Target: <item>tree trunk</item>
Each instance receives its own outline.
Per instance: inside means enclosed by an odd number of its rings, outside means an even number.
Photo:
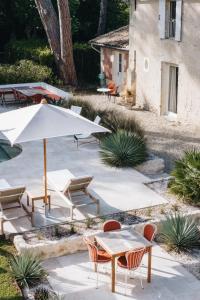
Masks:
[[[73,55],[73,48],[71,30],[71,19],[68,0],[57,0],[58,9],[59,15],[60,40],[61,56],[61,65],[66,78],[65,79],[69,84],[73,85],[77,85],[77,79]]]
[[[108,0],[101,0],[100,5],[100,9],[99,22],[98,26],[97,35],[100,35],[105,33],[106,26],[107,12],[107,8]]]
[[[70,13],[68,4],[68,0],[61,0],[63,1],[58,0],[58,8],[59,12],[60,22],[53,6],[51,0],[35,0],[36,5],[42,22],[47,36],[50,47],[53,52],[55,59],[56,64],[59,71],[59,75],[65,84],[70,84],[75,85],[77,84],[76,73],[73,58],[73,50],[71,34],[71,24]]]
[[[59,68],[60,55],[61,55],[60,47],[59,26],[59,22],[54,8],[52,4],[51,0],[35,0],[36,5],[42,22],[47,36],[50,47],[53,52],[55,59],[57,67]]]

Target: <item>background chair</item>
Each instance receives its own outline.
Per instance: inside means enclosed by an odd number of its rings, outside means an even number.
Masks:
[[[128,272],[131,271],[136,271],[141,265],[142,260],[145,250],[145,248],[139,248],[128,252],[123,256],[119,257],[117,261],[117,265],[121,268],[125,269],[126,270],[125,275],[125,293],[126,295],[127,286]],[[140,281],[142,289],[143,289],[143,286],[142,279],[140,276]]]
[[[115,83],[111,81],[112,82],[109,82],[107,86],[110,90],[108,93],[108,97],[110,101],[112,96],[114,98],[114,102],[115,104],[116,97],[119,96],[118,88],[119,88]]]
[[[28,98],[26,95],[24,95],[16,90],[17,89],[12,89],[14,95],[15,101],[20,102],[24,101],[28,101],[29,100],[29,96]]]
[[[70,109],[75,113],[79,115],[81,114],[82,108],[83,107],[77,106],[72,105]]]
[[[74,135],[74,142],[78,143],[77,144],[77,148],[79,147],[80,143],[81,139],[82,141],[85,140],[93,138],[95,140],[91,141],[86,141],[81,143],[82,144],[89,143],[93,142],[97,140],[94,136],[90,134],[91,135],[83,134],[77,134],[79,135]],[[101,119],[98,115],[97,115],[94,121],[94,123],[98,125],[100,123]]]
[[[98,288],[98,273],[99,275],[98,268],[98,264],[103,264],[107,263],[111,261],[111,256],[104,250],[99,250],[95,244],[88,239],[87,238],[83,238],[87,246],[89,254],[90,261],[93,263],[94,263],[94,269],[96,273],[96,288]]]
[[[121,223],[115,220],[109,220],[103,223],[103,231],[106,232],[110,231],[117,230],[121,229]]]

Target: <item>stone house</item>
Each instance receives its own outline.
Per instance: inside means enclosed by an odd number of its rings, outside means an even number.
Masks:
[[[118,29],[100,36],[90,41],[91,46],[100,53],[100,64],[101,68],[100,72],[105,74],[107,81],[114,81],[119,88],[119,92],[123,90],[126,83],[127,77],[127,73],[129,58],[129,26],[125,26]]]
[[[160,115],[168,116],[167,118],[194,125],[199,127],[200,121],[200,38],[199,32],[200,26],[200,1],[194,0],[131,0],[129,36],[130,43],[129,48],[129,66],[127,84],[129,87],[135,80],[136,86],[136,105],[156,112]]]

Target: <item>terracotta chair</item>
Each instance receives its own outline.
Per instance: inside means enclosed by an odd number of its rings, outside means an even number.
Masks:
[[[157,226],[155,224],[147,223],[149,224],[145,224],[143,228],[143,235],[148,241],[152,242],[154,238],[157,231]],[[146,254],[148,251],[148,249],[146,249],[145,252]]]
[[[117,230],[121,229],[121,223],[115,220],[109,220],[103,223],[103,231],[106,232],[110,231]]]
[[[99,264],[103,264],[107,263],[111,261],[111,256],[104,250],[99,250],[95,244],[95,243],[90,241],[89,239],[85,238],[83,238],[85,243],[86,243],[88,249],[90,261],[93,263],[94,263],[94,269],[96,273],[97,277],[96,278],[96,288],[98,288],[98,266]]]
[[[115,101],[116,96],[117,96],[119,95],[118,90],[118,85],[117,87],[115,83],[111,81],[112,82],[109,82],[107,86],[110,90],[108,93],[108,97],[110,101],[111,97],[114,97],[114,103]]]
[[[126,270],[125,275],[125,295],[126,293],[127,285],[128,273],[131,271],[136,271],[141,265],[142,259],[145,252],[145,248],[139,248],[128,252],[123,256],[119,257],[117,261],[117,265],[121,268],[125,269]],[[143,290],[143,287],[142,278],[140,277],[141,286]]]

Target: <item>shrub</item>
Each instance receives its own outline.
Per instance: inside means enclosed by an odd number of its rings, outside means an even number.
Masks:
[[[101,118],[101,124],[112,131],[112,132],[116,132],[120,129],[134,133],[140,137],[142,138],[144,137],[144,133],[142,128],[138,122],[133,118],[129,118],[126,116],[121,115],[119,112],[111,110],[105,109],[95,109],[93,105],[89,102],[87,101],[83,101],[79,99],[72,99],[64,103],[64,108],[69,108],[73,105],[80,106],[82,107],[81,115],[93,121],[98,114]]]
[[[51,83],[55,82],[54,81],[52,70],[48,67],[39,65],[29,60],[22,60],[17,63],[13,65],[0,65],[0,82],[1,84],[12,83],[18,83],[35,82],[39,82],[43,81]]]
[[[171,175],[175,177],[170,181],[169,185],[170,191],[182,198],[186,201],[192,203],[196,205],[200,205],[200,152],[194,149],[195,150],[186,151],[184,156],[183,158],[176,161],[174,170],[173,170]]]
[[[178,252],[183,251],[185,251],[200,245],[200,233],[197,225],[195,221],[195,220],[190,217],[181,215],[181,214],[176,212],[174,215],[170,214],[166,216],[166,221],[163,221],[163,222],[161,226],[161,237],[162,241],[166,244],[169,250],[174,250]]]
[[[144,139],[138,136],[134,133],[123,130],[117,130],[117,131],[109,135],[102,140],[100,154],[103,162],[106,164],[117,167],[133,167],[145,161],[147,156],[147,152],[146,145]]]
[[[47,288],[43,287],[39,287],[35,290],[34,295],[34,299],[37,300],[49,300],[50,294],[50,292]]]
[[[21,287],[31,287],[37,284],[42,281],[45,277],[46,273],[41,264],[41,262],[38,258],[38,257],[34,256],[29,253],[26,253],[20,256],[13,256],[12,260],[11,261],[11,267],[14,275],[18,283]]]
[[[5,59],[10,63],[14,63],[17,61],[25,59],[32,60],[37,63],[43,65],[50,66],[48,67],[54,68],[54,59],[53,54],[49,47],[48,46],[45,41],[37,39],[32,39],[28,40],[11,40],[6,46],[5,51],[6,55]]]

